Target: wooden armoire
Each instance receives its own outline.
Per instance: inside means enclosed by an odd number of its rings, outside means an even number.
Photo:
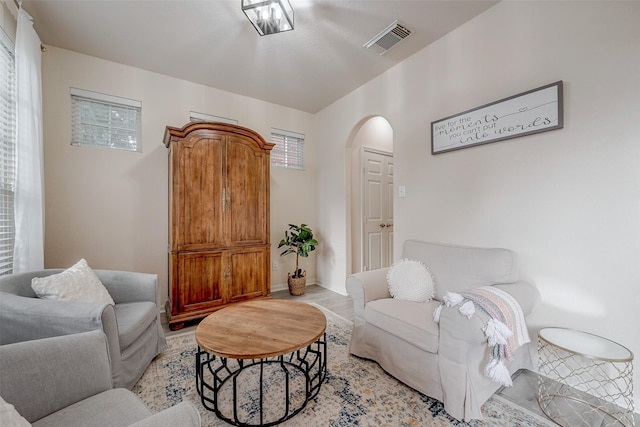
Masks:
[[[270,276],[269,190],[270,176],[270,151],[274,146],[252,130],[240,126],[221,123],[191,122],[181,128],[167,127],[163,142],[169,150],[169,298],[166,308],[170,329],[180,329],[186,321],[201,318],[229,304],[256,298],[267,298],[271,297]]]

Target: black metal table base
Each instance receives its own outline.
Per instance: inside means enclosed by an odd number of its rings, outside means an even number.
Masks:
[[[291,418],[304,409],[308,402],[317,395],[326,376],[326,357],[327,345],[325,332],[321,338],[308,346],[291,353],[271,358],[257,359],[230,359],[210,354],[199,347],[196,356],[196,386],[204,408],[214,412],[221,419],[235,426],[271,426],[279,424]],[[273,397],[268,391],[274,385],[266,381],[266,376],[282,378],[284,393],[284,408],[277,408],[283,415],[276,419],[269,419],[275,410],[271,409],[275,404]],[[259,378],[249,380],[255,382],[255,388],[248,397],[239,382],[241,374],[245,376],[255,370]],[[222,392],[231,393],[231,408],[221,408],[221,396]],[[291,389],[291,380],[296,378],[294,385],[304,386],[304,390]],[[265,416],[267,408],[271,412]],[[300,379],[301,374],[305,380]]]

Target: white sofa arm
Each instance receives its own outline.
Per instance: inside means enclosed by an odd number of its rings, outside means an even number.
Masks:
[[[385,298],[390,298],[386,276],[389,269],[388,267],[353,274],[347,277],[346,282],[346,288],[347,292],[352,298],[354,306],[354,315],[357,317],[362,317],[364,309],[367,303],[374,300]]]
[[[484,325],[478,316],[473,316],[469,320],[458,311],[459,307],[450,307],[452,308],[443,307],[440,319],[440,339],[442,344],[443,339],[459,340],[473,345],[487,342],[487,338],[483,331]],[[540,294],[536,287],[528,283],[520,281],[515,283],[496,285],[492,285],[508,293],[520,304],[525,317],[531,313],[537,304],[540,298]],[[443,354],[440,350],[438,354]]]
[[[347,277],[345,285],[347,292],[352,299],[354,310],[354,323],[349,348],[350,353],[362,357],[366,357],[365,328],[364,312],[366,304],[371,301],[391,297],[389,293],[386,277],[389,268],[382,268],[354,274]]]
[[[458,311],[458,307],[442,307],[439,325],[440,337],[438,352],[438,361],[441,377],[443,392],[447,397],[445,408],[449,414],[455,418],[468,420],[482,417],[480,408],[482,404],[489,396],[479,394],[477,390],[482,390],[486,393],[492,393],[500,386],[484,376],[484,368],[488,360],[490,350],[487,344],[487,338],[483,330],[485,326],[481,317],[476,315],[468,319]],[[514,282],[516,283],[493,285],[509,293],[518,301],[522,308],[525,316],[532,312],[540,298],[540,294],[535,286],[525,282]],[[527,357],[529,351],[525,349]],[[466,386],[460,388],[461,383]]]
[[[532,284],[522,281],[512,283],[492,285],[508,293],[517,300],[521,307],[525,317],[531,314],[541,299],[540,291]]]

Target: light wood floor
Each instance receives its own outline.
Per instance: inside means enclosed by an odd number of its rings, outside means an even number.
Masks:
[[[297,296],[290,295],[288,290],[273,292],[271,296],[275,299],[289,299],[309,303],[313,302],[353,322],[354,316],[353,303],[351,297],[339,294],[335,292],[317,285],[310,285],[305,288],[305,295]]]
[[[273,299],[283,299],[300,301],[309,303],[313,302],[353,322],[354,315],[352,299],[348,296],[342,295],[330,290],[317,285],[310,285],[305,288],[305,295],[297,296],[290,295],[288,290],[277,291],[272,293]],[[191,322],[185,325],[185,327],[177,331],[170,331],[163,315],[163,324],[166,336],[186,331],[196,328],[197,322]]]

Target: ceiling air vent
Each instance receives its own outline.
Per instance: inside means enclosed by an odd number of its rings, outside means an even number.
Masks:
[[[411,30],[399,24],[397,20],[390,25],[362,46],[372,50],[380,55],[382,55],[394,46],[406,38],[411,34]]]

